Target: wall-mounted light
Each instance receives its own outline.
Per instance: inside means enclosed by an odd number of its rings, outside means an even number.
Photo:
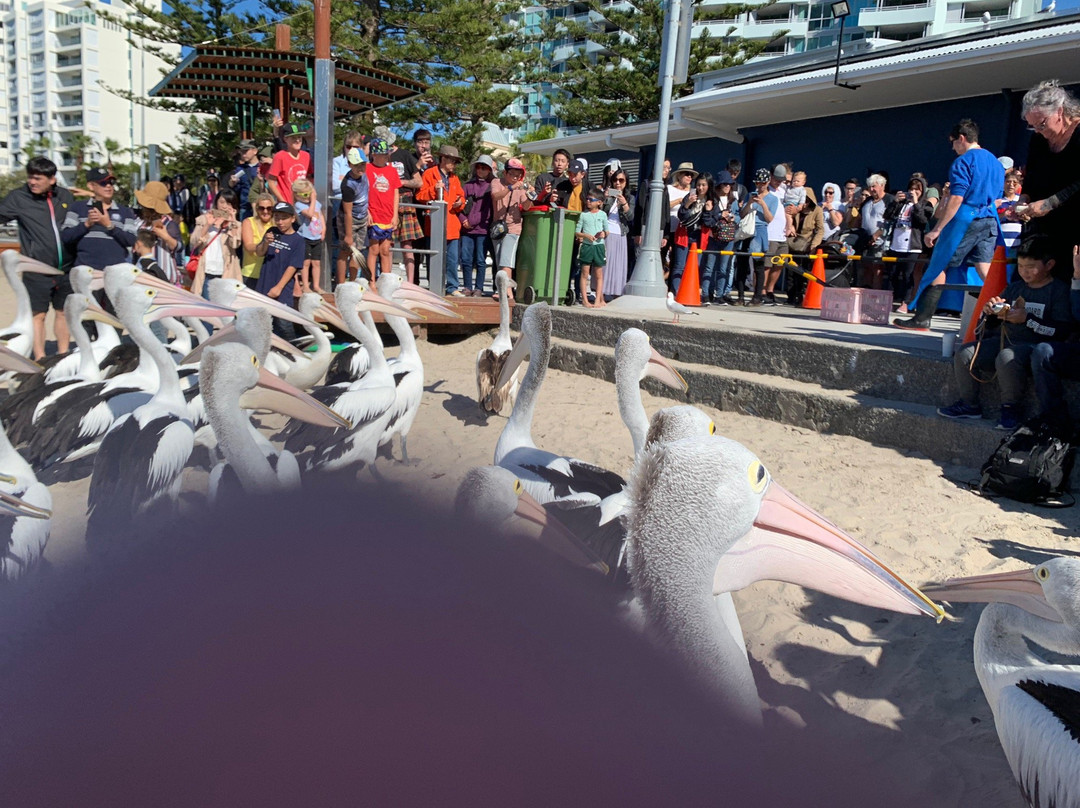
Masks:
[[[857,89],[860,85],[854,85],[844,82],[839,82],[839,71],[844,28],[847,16],[851,14],[850,3],[846,0],[840,0],[830,4],[833,17],[840,19],[840,31],[837,44],[837,50],[834,77],[834,85],[852,90]]]

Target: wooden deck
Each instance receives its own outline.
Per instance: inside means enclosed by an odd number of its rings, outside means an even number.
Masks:
[[[474,298],[449,298],[445,301],[454,307],[460,318],[456,318],[431,312],[421,312],[426,319],[413,324],[414,334],[420,339],[425,339],[431,334],[445,335],[478,333],[499,325],[499,303],[490,297]],[[384,319],[381,313],[374,313],[373,317],[377,324],[384,324]]]

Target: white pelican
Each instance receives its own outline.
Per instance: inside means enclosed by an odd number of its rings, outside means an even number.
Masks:
[[[625,482],[618,474],[576,459],[557,455],[537,448],[531,436],[531,427],[540,387],[546,374],[551,345],[551,315],[546,303],[537,303],[527,308],[522,318],[521,335],[504,365],[497,387],[501,388],[528,355],[529,367],[523,379],[512,411],[496,445],[494,463],[513,472],[533,497],[542,504],[558,499],[597,504],[606,497],[621,491]]]
[[[27,571],[43,553],[50,534],[52,501],[48,488],[38,481],[32,468],[12,446],[4,430],[0,425],[0,577],[14,578]],[[40,373],[41,367],[6,347],[0,346],[0,369],[18,373]]]
[[[672,323],[680,323],[680,316],[688,314],[699,315],[698,312],[676,301],[674,293],[668,292],[665,304],[668,311],[674,314]]]
[[[338,284],[335,291],[338,309],[349,331],[358,335],[371,358],[370,371],[355,382],[324,386],[312,392],[316,399],[352,423],[351,430],[330,429],[309,425],[291,424],[277,436],[285,439],[285,449],[297,453],[312,445],[315,449],[306,459],[306,469],[324,472],[340,471],[359,463],[373,468],[380,440],[393,414],[396,397],[395,384],[377,335],[360,321],[359,309],[375,310],[415,317],[412,313],[353,282]]]
[[[62,271],[35,260],[21,255],[15,250],[7,250],[0,257],[0,265],[14,293],[16,302],[16,315],[14,321],[8,326],[0,331],[0,342],[4,343],[8,349],[23,356],[29,356],[33,349],[34,328],[33,323],[33,314],[28,292],[22,280],[22,273],[27,272],[48,275],[60,275]]]
[[[102,439],[95,457],[88,498],[87,544],[102,546],[131,527],[136,519],[163,500],[171,507],[179,490],[182,471],[194,446],[194,427],[188,419],[187,405],[176,366],[166,348],[152,333],[144,318],[152,310],[159,316],[213,317],[233,314],[230,310],[189,295],[174,295],[154,288],[133,287],[119,290],[114,303],[116,311],[131,336],[157,367],[159,381],[157,390],[149,401],[115,421]]]
[[[652,377],[683,393],[688,390],[688,385],[667,359],[652,347],[648,335],[640,329],[630,328],[621,334],[615,346],[615,385],[620,415],[631,436],[635,458],[639,455],[645,444],[649,421],[641,400],[640,382],[647,377]]]
[[[911,614],[927,614],[940,619],[945,613],[917,589],[900,578],[849,535],[800,502],[773,481],[760,461],[740,444],[715,435],[656,444],[648,447],[637,461],[629,483],[631,506],[627,519],[629,567],[633,588],[650,632],[659,643],[675,651],[699,679],[716,689],[735,714],[754,726],[761,723],[759,699],[745,651],[735,632],[738,626],[718,608],[715,595],[737,591],[759,580],[775,580],[806,586],[856,603]]]
[[[225,343],[207,348],[200,363],[200,381],[205,409],[225,462],[215,467],[210,476],[210,493],[212,501],[218,497],[224,479],[232,480],[247,493],[270,493],[298,488],[300,484],[299,467],[294,457],[288,452],[268,454],[252,434],[257,434],[242,406],[260,406],[328,427],[347,427],[351,425],[307,394],[262,368],[254,351],[244,344]],[[248,393],[256,384],[266,395]],[[239,319],[248,312],[238,312]]]
[[[1080,656],[1080,558],[1053,558],[1036,567],[1010,572],[955,579],[923,588],[926,593],[944,601],[988,603],[978,622],[974,640],[974,663],[978,679],[992,712],[1001,745],[1024,798],[1032,808],[1078,808],[1080,804],[1080,665],[1050,664],[1029,648],[1028,640],[1055,653]]]
[[[400,348],[399,354],[387,362],[395,383],[395,402],[392,415],[379,442],[380,446],[390,443],[394,435],[399,435],[403,462],[410,463],[407,450],[407,436],[422,401],[424,382],[424,369],[410,325],[404,316],[385,313],[384,318],[398,339]],[[404,279],[393,273],[382,273],[376,284],[379,295],[384,299],[399,303],[410,311],[419,309],[455,317],[459,316],[444,304],[438,296],[411,284],[406,287]]]
[[[479,351],[477,358],[476,372],[478,401],[482,410],[497,414],[508,404],[512,407],[517,394],[519,382],[517,369],[503,387],[496,388],[496,383],[513,346],[510,336],[510,308],[507,289],[517,287],[516,283],[510,279],[505,270],[499,270],[495,278],[495,285],[499,296],[500,320],[498,333],[490,346]]]

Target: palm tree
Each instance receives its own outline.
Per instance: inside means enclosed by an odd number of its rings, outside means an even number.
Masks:
[[[110,138],[105,138],[103,145],[106,155],[106,161],[107,167],[110,173],[114,173],[114,167],[112,157],[114,153],[118,153],[122,150],[119,142]]]

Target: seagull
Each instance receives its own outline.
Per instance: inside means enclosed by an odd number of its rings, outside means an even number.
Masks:
[[[699,315],[699,312],[693,310],[675,301],[675,297],[672,292],[668,292],[666,299],[666,307],[669,312],[673,313],[673,323],[680,323],[679,317],[686,314]]]
[[[1028,640],[1057,654],[1080,656],[1080,559],[1059,557],[1029,569],[957,579],[924,587],[923,592],[944,601],[988,603],[979,620],[974,639],[974,668],[993,715],[999,739],[1022,795],[1031,808],[1080,808],[1080,665],[1050,664],[1029,647]]]

